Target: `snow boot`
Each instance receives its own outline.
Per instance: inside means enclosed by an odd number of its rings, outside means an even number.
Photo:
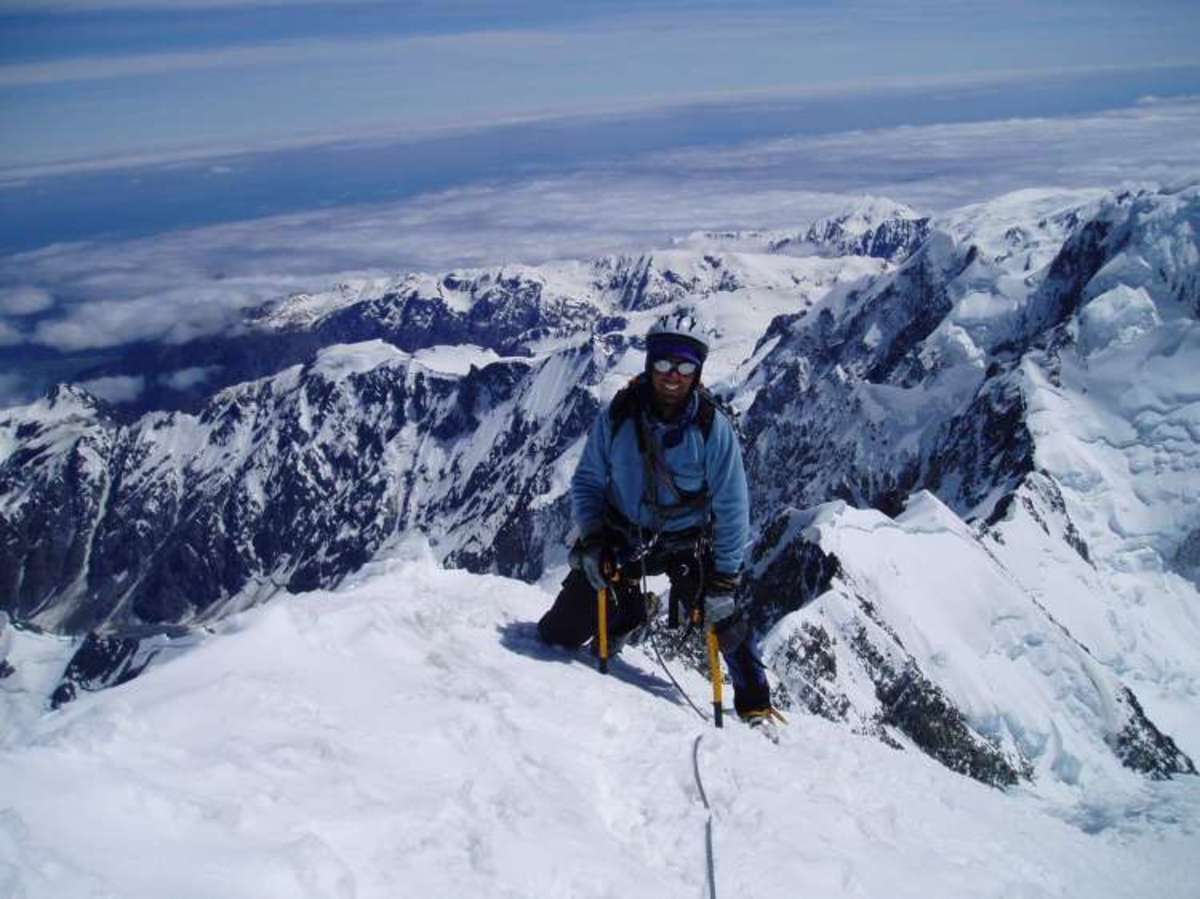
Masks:
[[[739,717],[752,729],[760,733],[768,739],[775,743],[779,742],[781,726],[787,723],[785,717],[771,706],[761,709],[755,709],[739,713]]]

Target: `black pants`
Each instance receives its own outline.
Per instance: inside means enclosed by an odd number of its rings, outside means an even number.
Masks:
[[[581,646],[596,633],[598,612],[597,593],[581,570],[572,570],[565,579],[553,604],[538,623],[538,632],[544,642],[571,648]],[[705,574],[711,564],[697,547],[690,547],[669,552],[652,552],[645,560],[645,574],[650,575],[666,574],[670,580],[672,596],[685,611],[702,602]],[[770,706],[769,687],[762,666],[755,657],[748,638],[732,653],[723,653],[734,691],[734,706],[739,715]],[[608,619],[610,636],[614,639],[627,633],[645,622],[645,605],[639,584],[643,566],[640,560],[625,567],[609,592]]]

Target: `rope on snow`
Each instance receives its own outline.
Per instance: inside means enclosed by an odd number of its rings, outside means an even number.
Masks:
[[[716,899],[715,866],[713,844],[713,820],[712,811],[707,799],[700,773],[698,754],[700,744],[703,738],[703,734],[698,734],[693,744],[693,767],[696,783],[704,806],[708,814],[705,829],[706,855],[706,873],[710,899]]]

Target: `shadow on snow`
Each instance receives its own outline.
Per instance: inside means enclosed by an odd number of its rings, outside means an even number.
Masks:
[[[596,668],[596,659],[589,646],[573,649],[547,644],[540,639],[535,621],[513,621],[497,626],[501,645],[510,651],[526,657],[541,661],[567,664],[580,663]],[[680,706],[685,704],[671,683],[655,674],[649,673],[626,661],[618,655],[610,659],[608,676]]]

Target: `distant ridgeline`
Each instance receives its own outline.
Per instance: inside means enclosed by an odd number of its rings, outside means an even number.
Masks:
[[[1200,691],[1197,573],[1200,569],[1200,188],[1166,192],[1023,192],[932,219],[876,198],[796,232],[703,234],[645,255],[339,285],[326,294],[292,296],[252,311],[240,336],[143,351],[85,376],[140,376],[147,388],[136,401],[114,408],[75,386],[58,386],[36,404],[0,413],[0,605],[21,625],[85,637],[56,700],[133,677],[167,641],[194,639],[199,626],[279,594],[335,585],[404,533],[423,533],[446,564],[532,580],[563,560],[570,517],[566,487],[584,435],[599,408],[642,364],[641,336],[656,314],[687,306],[712,323],[715,349],[705,379],[741,414],[756,533],[743,590],[780,686],[780,699],[902,746],[918,746],[952,769],[1000,786],[1042,776],[1073,782],[1108,764],[1159,778],[1195,770],[1155,711],[1178,723],[1180,704]],[[1196,752],[1200,729],[1176,738]]]

